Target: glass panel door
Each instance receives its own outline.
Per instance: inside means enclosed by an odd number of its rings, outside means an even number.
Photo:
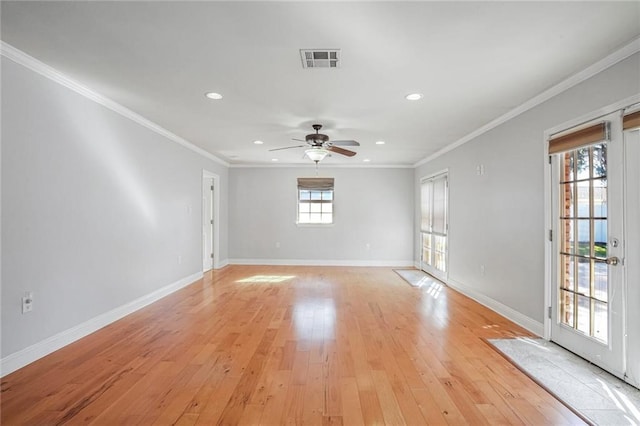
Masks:
[[[556,256],[555,267],[557,282],[552,309],[552,340],[619,376],[624,375],[623,332],[623,305],[622,240],[622,151],[620,118],[618,114],[609,115],[610,136],[608,140],[555,155],[552,162],[553,176],[553,206],[556,220],[554,244]]]
[[[443,173],[423,180],[421,183],[421,231],[422,251],[421,255],[422,269],[427,272],[439,278],[446,279],[447,269],[447,257],[448,243],[447,239],[448,229],[448,217],[447,213],[448,205],[448,184],[447,173]]]

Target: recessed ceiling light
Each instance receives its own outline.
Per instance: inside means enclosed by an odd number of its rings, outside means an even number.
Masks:
[[[272,158],[271,160],[272,162],[276,162],[280,160],[276,158]]]
[[[208,92],[204,95],[208,98],[214,100],[220,100],[224,97],[220,94],[215,92]]]
[[[369,162],[372,160],[368,159],[364,159],[363,162]]]
[[[376,141],[375,144],[378,145],[384,145],[385,143],[385,141],[379,140],[381,141]]]
[[[418,93],[413,93],[405,96],[406,99],[409,100],[419,100],[423,98],[423,95]]]
[[[252,142],[257,145],[262,145],[264,142],[260,140],[256,140]]]

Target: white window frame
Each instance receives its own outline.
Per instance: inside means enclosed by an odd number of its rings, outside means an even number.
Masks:
[[[330,188],[313,188],[309,187],[301,188],[298,184],[296,198],[296,224],[299,226],[331,226],[334,224],[335,216],[335,185],[334,182]],[[311,205],[317,204],[321,205],[320,212],[301,212],[301,206],[303,204],[308,203],[311,211]],[[321,221],[310,221],[310,217],[312,213],[316,213],[320,214]],[[314,192],[320,192],[320,199],[313,199],[310,194]],[[322,205],[330,205],[331,207],[330,212],[322,211]],[[301,220],[301,215],[309,214],[309,221]],[[301,197],[304,192],[309,192],[309,199],[302,199]],[[329,216],[331,220],[327,221],[321,220],[323,216]],[[331,193],[331,198],[325,199],[325,194]]]

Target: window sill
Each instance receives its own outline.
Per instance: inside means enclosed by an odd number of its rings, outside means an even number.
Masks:
[[[296,223],[296,226],[305,228],[310,227],[333,227],[334,225],[334,223]]]

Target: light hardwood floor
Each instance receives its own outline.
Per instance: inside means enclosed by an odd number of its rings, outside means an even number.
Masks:
[[[2,379],[2,425],[89,424],[113,425],[146,424],[248,424],[372,425],[481,424],[583,424],[579,418],[494,351],[481,339],[530,335],[525,330],[447,287],[412,288],[389,268],[234,266],[205,274],[205,278],[129,316]]]

